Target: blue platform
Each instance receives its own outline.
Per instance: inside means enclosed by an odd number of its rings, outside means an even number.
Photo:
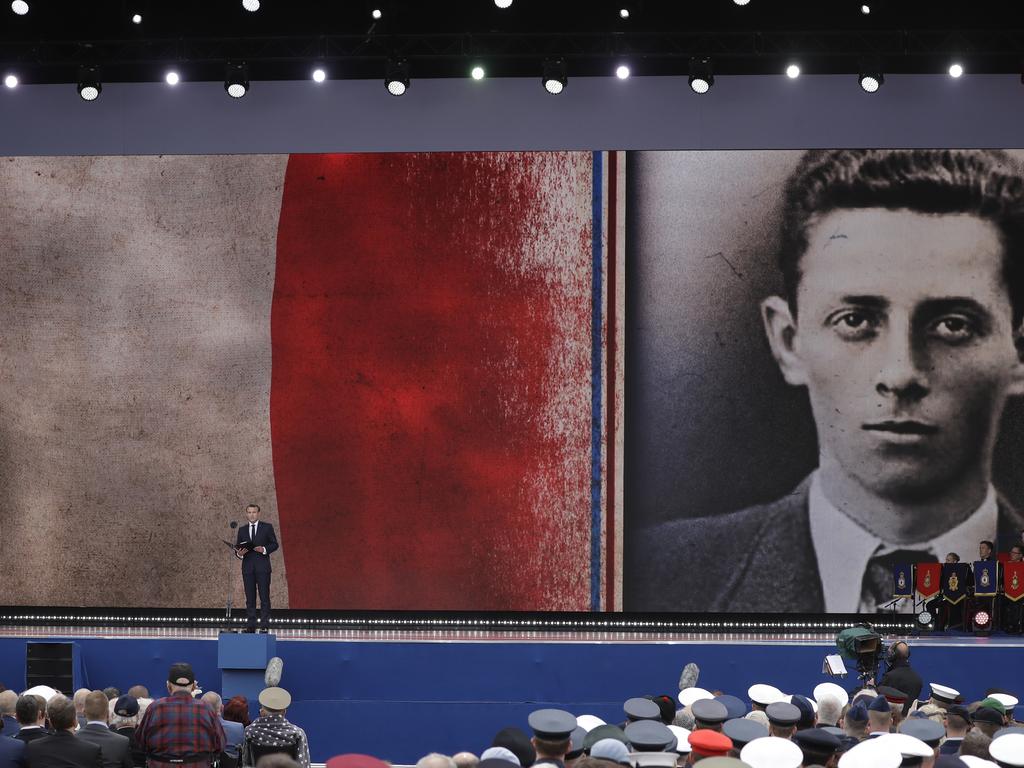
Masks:
[[[577,714],[592,713],[614,723],[623,719],[622,702],[630,696],[677,692],[680,670],[690,660],[701,667],[700,686],[743,695],[750,682],[769,682],[788,692],[810,693],[816,684],[826,679],[820,672],[824,655],[835,651],[830,641],[674,640],[548,640],[532,637],[520,641],[459,639],[403,640],[394,632],[364,639],[302,639],[278,636],[275,651],[285,662],[281,685],[294,697],[287,717],[307,730],[314,762],[344,752],[370,753],[397,763],[411,763],[427,752],[480,751],[488,746],[494,733],[508,724],[525,728],[528,713],[536,707],[561,706]],[[141,682],[156,696],[163,694],[167,669],[174,661],[191,661],[200,684],[206,690],[222,690],[222,670],[216,633],[203,638],[65,636],[77,642],[82,663],[92,687],[116,686],[122,690]],[[969,700],[977,699],[992,685],[1024,693],[1024,666],[1020,639],[943,638],[912,641],[912,663],[925,679],[953,686]],[[62,637],[0,637],[0,681],[13,689],[24,685],[25,642]],[[267,644],[254,653],[273,653]]]

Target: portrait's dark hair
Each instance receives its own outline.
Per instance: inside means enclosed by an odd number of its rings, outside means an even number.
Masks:
[[[990,551],[994,551],[995,547],[993,542],[989,540],[981,540],[978,545],[986,545]]]
[[[960,562],[961,559],[958,553],[953,552],[949,552],[947,556],[951,556],[954,558],[955,562]]]
[[[39,711],[39,702],[33,694],[19,696],[16,703],[15,712],[18,723],[22,725],[35,725],[38,719]]]
[[[245,509],[247,510],[250,508],[254,508],[259,512],[261,511],[259,505],[254,503],[249,503],[251,504],[247,504]]]
[[[1005,253],[1003,274],[1013,310],[1013,325],[1018,327],[1024,311],[1024,169],[1005,152],[998,150],[951,150],[947,149],[866,150],[815,150],[806,153],[786,184],[779,262],[784,284],[784,294],[795,316],[797,291],[801,277],[800,261],[808,246],[807,232],[817,216],[839,209],[880,208],[939,214],[970,213],[995,224],[1001,233]]]

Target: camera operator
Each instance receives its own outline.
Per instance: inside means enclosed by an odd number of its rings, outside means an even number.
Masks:
[[[903,706],[903,714],[905,718],[911,707],[920,695],[923,685],[922,677],[910,666],[910,649],[907,643],[903,641],[897,641],[890,646],[886,659],[887,669],[879,685],[890,686],[906,694],[906,701]]]

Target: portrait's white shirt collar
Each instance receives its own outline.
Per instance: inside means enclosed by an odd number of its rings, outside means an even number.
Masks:
[[[822,583],[826,613],[857,613],[860,605],[862,578],[869,560],[872,556],[902,549],[927,550],[934,554],[940,563],[948,552],[957,552],[966,563],[976,559],[976,547],[981,540],[991,539],[996,532],[998,521],[998,504],[994,488],[990,484],[983,502],[968,518],[951,530],[931,540],[900,545],[882,541],[848,517],[827,499],[821,487],[819,472],[815,471],[812,476],[808,500],[811,535]]]

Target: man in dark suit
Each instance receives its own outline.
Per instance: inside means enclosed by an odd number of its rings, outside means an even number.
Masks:
[[[20,731],[13,737],[26,743],[51,735],[45,729],[45,720],[46,716],[45,701],[41,697],[31,694],[24,694],[18,697],[16,708],[16,717],[20,726]]]
[[[12,690],[0,691],[0,715],[2,715],[2,730],[0,730],[0,735],[7,736],[15,736],[21,728],[15,716],[16,703],[18,696],[16,692]]]
[[[27,765],[25,751],[25,744],[15,738],[0,736],[0,768],[26,768]]]
[[[236,554],[242,561],[242,576],[246,596],[247,618],[247,632],[253,632],[256,628],[256,596],[258,590],[261,610],[260,631],[268,632],[271,606],[270,592],[271,570],[270,555],[279,548],[278,542],[272,525],[259,520],[260,508],[257,504],[249,504],[245,510],[247,523],[239,527],[236,542]]]
[[[771,351],[787,384],[806,389],[817,430],[820,466],[781,500],[726,515],[668,522],[627,541],[626,609],[659,611],[708,611],[875,612],[891,597],[892,564],[934,560],[967,541],[989,538],[1010,541],[1024,522],[998,495],[992,485],[992,457],[1006,400],[1024,392],[1024,267],[1024,174],[1004,152],[980,150],[845,150],[807,153],[787,185],[779,261],[784,291],[763,301],[762,316]]]
[[[84,711],[87,718],[87,725],[79,731],[78,738],[96,745],[100,747],[104,768],[132,768],[133,764],[129,737],[114,732],[109,727],[109,700],[103,691],[92,691],[86,698]]]
[[[77,716],[74,702],[63,695],[58,694],[48,701],[47,714],[54,731],[53,735],[33,741],[25,747],[30,768],[103,768],[102,755],[100,747],[77,737],[74,732],[77,725]]]

